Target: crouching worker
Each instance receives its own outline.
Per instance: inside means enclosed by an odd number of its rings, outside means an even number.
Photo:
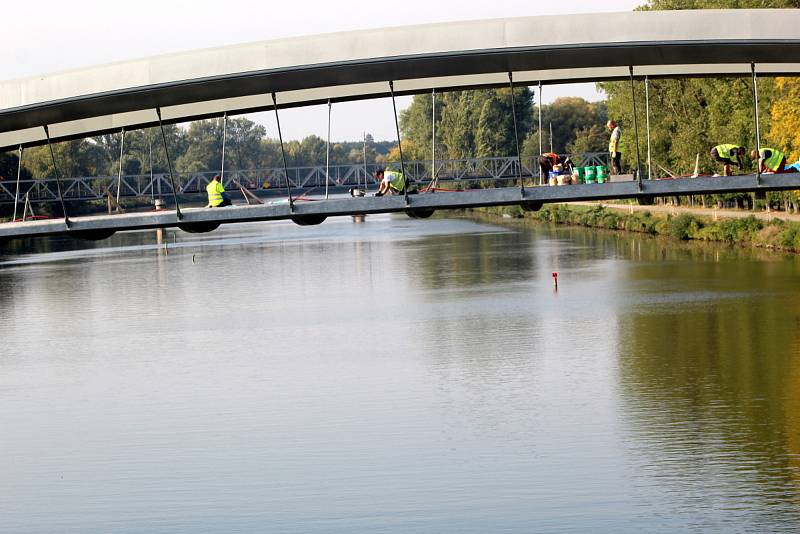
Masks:
[[[378,168],[375,173],[375,178],[379,183],[379,190],[374,196],[378,196],[402,194],[404,190],[404,187],[408,187],[408,193],[412,194],[417,192],[410,183],[407,186],[407,180],[403,173],[399,171],[388,171]]]
[[[744,169],[742,158],[746,152],[744,147],[733,144],[722,144],[716,146],[711,149],[711,158],[715,161],[723,164],[723,176],[731,176],[731,165],[737,165],[739,169]]]
[[[220,175],[215,175],[208,185],[206,189],[208,196],[208,207],[223,207],[232,205],[230,198],[225,192],[225,190],[222,184]]]
[[[759,172],[764,173],[770,172],[773,173],[782,173],[793,172],[792,170],[788,170],[785,168],[787,163],[785,155],[782,151],[772,148],[765,148],[760,149],[757,153],[755,149],[751,153],[751,158],[755,161],[758,157]]]

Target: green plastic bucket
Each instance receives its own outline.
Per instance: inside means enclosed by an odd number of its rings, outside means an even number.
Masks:
[[[596,167],[592,166],[584,167],[584,179],[586,184],[594,183],[596,178]]]
[[[607,170],[605,166],[596,166],[596,169],[597,183],[603,183],[607,181],[608,181],[608,175]]]
[[[576,167],[574,172],[577,172],[578,176],[578,183],[584,183],[585,179],[585,175],[584,170],[582,167]]]

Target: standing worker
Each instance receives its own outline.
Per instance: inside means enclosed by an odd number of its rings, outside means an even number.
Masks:
[[[220,175],[215,175],[206,188],[208,196],[208,207],[223,207],[232,205],[230,198],[225,192],[225,190],[222,184]]]
[[[746,151],[745,147],[733,144],[723,144],[715,146],[711,150],[711,156],[714,160],[723,164],[723,176],[731,176],[731,165],[736,164],[740,170],[744,168],[742,157]]]
[[[375,171],[374,177],[379,183],[379,191],[374,195],[377,197],[383,196],[387,194],[402,194],[407,180],[403,173],[399,171],[386,171],[380,168]],[[413,191],[409,183],[408,188],[409,195],[417,192],[415,188]]]
[[[622,174],[621,169],[621,154],[619,144],[621,136],[621,130],[617,123],[613,120],[609,120],[607,123],[607,128],[612,131],[609,142],[609,151],[612,167],[613,174],[618,175]]]
[[[787,161],[785,155],[782,151],[772,148],[765,148],[760,149],[758,153],[754,149],[751,153],[751,158],[754,160],[758,159],[759,172],[763,173],[767,172],[778,173],[794,172],[785,168]]]

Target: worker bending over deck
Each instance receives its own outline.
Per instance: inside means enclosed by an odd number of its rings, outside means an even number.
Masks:
[[[760,149],[757,153],[755,149],[751,153],[751,158],[754,160],[758,159],[759,172],[764,173],[768,172],[777,173],[782,173],[793,172],[792,170],[788,170],[785,168],[787,163],[785,155],[782,151],[772,148],[765,147]]]
[[[538,162],[540,167],[542,183],[544,184],[548,181],[549,172],[553,171],[554,167],[559,164],[563,165],[564,169],[571,174],[573,169],[573,164],[569,158],[560,156],[552,152],[548,152],[540,156]]]
[[[387,171],[380,168],[375,171],[374,177],[379,183],[379,191],[374,195],[378,197],[386,195],[399,194],[403,193],[404,187],[408,187],[408,193],[413,194],[417,192],[409,183],[407,186],[407,179],[402,171]]]
[[[613,120],[609,120],[607,123],[607,128],[612,131],[609,142],[609,151],[613,174],[618,175],[622,174],[621,165],[621,157],[620,146],[621,130],[617,123]]]
[[[733,144],[723,144],[715,146],[711,150],[711,156],[714,160],[723,164],[723,176],[731,176],[731,165],[736,164],[740,170],[744,168],[742,157],[746,152],[745,147]]]
[[[232,205],[230,198],[225,192],[224,186],[222,184],[220,175],[215,175],[208,185],[206,189],[208,196],[208,207],[223,207]]]

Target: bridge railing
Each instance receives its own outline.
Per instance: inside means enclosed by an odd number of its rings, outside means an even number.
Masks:
[[[484,186],[503,186],[521,174],[524,178],[538,180],[538,156],[522,157],[519,163],[516,157],[502,157],[437,160],[435,164],[435,176],[438,183],[460,184],[466,187],[479,182]],[[169,173],[146,174],[118,176],[74,177],[61,179],[62,195],[65,200],[105,200],[108,194],[122,198],[154,198],[173,194]],[[374,172],[379,168],[399,169],[399,163],[377,164],[330,165],[327,177],[324,165],[288,168],[288,184],[293,189],[324,189],[326,184],[333,188],[368,187],[375,186]],[[282,167],[268,167],[259,169],[231,170],[225,173],[224,186],[233,190],[244,187],[251,191],[268,191],[286,188],[287,174]],[[21,202],[26,195],[30,203],[58,202],[58,187],[56,178],[43,179],[21,180],[19,184],[19,198]],[[210,181],[219,171],[175,173],[175,186],[178,194],[202,194]],[[406,161],[405,166],[406,174],[421,186],[429,185],[434,174],[432,161]],[[608,165],[608,153],[585,153],[569,155],[576,165]],[[0,204],[14,203],[17,184],[12,180],[1,180],[0,185]]]

